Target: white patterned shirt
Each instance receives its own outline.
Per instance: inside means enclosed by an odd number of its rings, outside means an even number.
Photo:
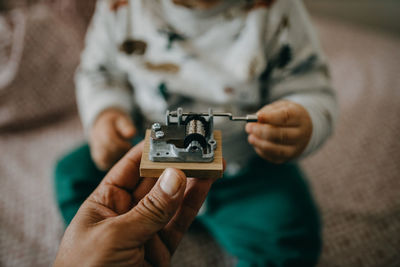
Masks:
[[[88,131],[98,115],[107,108],[114,107],[136,114],[146,122],[164,121],[165,111],[174,109],[180,106],[185,110],[203,112],[211,107],[216,111],[232,112],[238,115],[253,113],[268,103],[281,99],[287,99],[302,105],[309,112],[313,126],[312,138],[302,156],[307,155],[319,148],[332,133],[337,111],[336,99],[331,87],[328,69],[317,38],[305,8],[300,0],[253,0],[226,0],[211,10],[201,11],[174,5],[171,0],[99,0],[93,20],[87,34],[86,45],[76,77],[78,104],[84,128]],[[244,124],[218,120],[215,127],[223,129],[224,157],[230,162],[244,165],[254,154],[244,131]]]

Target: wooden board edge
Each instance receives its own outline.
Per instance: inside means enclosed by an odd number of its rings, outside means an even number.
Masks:
[[[222,147],[222,134],[220,130],[214,130],[214,136],[217,141],[218,145],[217,149],[215,151],[216,155],[214,161],[210,163],[197,163],[203,165],[210,165],[203,169],[195,169],[187,168],[188,165],[193,165],[193,163],[160,163],[160,167],[151,169],[144,167],[145,163],[149,163],[152,165],[156,165],[159,163],[152,162],[147,158],[148,156],[149,144],[149,139],[151,130],[147,130],[145,139],[144,148],[141,159],[140,170],[140,177],[158,178],[163,172],[167,167],[171,167],[179,169],[183,171],[187,177],[193,177],[201,179],[217,179],[222,177],[224,172],[223,168]]]

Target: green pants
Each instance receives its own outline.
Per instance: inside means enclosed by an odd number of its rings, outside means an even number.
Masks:
[[[259,158],[255,158],[241,174],[233,177],[225,177],[217,181],[213,186],[208,196],[206,212],[196,219],[204,225],[224,248],[239,259],[238,266],[315,266],[319,256],[321,248],[320,225],[318,213],[302,173],[295,164],[272,165]],[[91,159],[89,147],[85,145],[72,152],[58,162],[55,171],[55,188],[57,201],[62,215],[67,225],[70,222],[82,203],[101,181],[105,174],[97,169]]]

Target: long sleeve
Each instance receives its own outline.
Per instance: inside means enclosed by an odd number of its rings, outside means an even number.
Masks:
[[[268,57],[268,67],[266,75],[267,79],[266,84],[267,92],[264,96],[268,102],[284,99],[295,102],[303,106],[308,112],[312,120],[313,128],[311,139],[301,157],[307,156],[319,148],[332,133],[337,115],[337,104],[335,94],[331,86],[330,78],[327,64],[321,51],[319,42],[302,1],[289,1],[277,1],[276,6],[271,11],[271,18],[269,28],[269,32],[267,49],[270,53]],[[278,5],[286,5],[286,6],[278,8]]]
[[[107,108],[114,107],[130,113],[133,107],[132,94],[130,87],[125,74],[118,67],[115,61],[118,50],[115,25],[117,19],[109,7],[108,1],[100,0],[97,4],[95,14],[87,34],[85,48],[81,57],[81,63],[76,73],[75,81],[76,83],[76,93],[78,101],[78,108],[85,131],[88,132],[98,115]]]

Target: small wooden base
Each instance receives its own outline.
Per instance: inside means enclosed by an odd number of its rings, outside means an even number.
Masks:
[[[214,131],[214,138],[217,143],[217,147],[214,153],[214,161],[207,163],[201,163],[169,162],[154,162],[149,160],[150,140],[150,136],[151,130],[147,130],[146,133],[144,148],[141,160],[140,169],[140,177],[149,177],[158,178],[162,173],[165,169],[170,167],[182,170],[186,175],[187,177],[204,178],[221,178],[223,174],[222,142],[221,131],[218,130]]]

